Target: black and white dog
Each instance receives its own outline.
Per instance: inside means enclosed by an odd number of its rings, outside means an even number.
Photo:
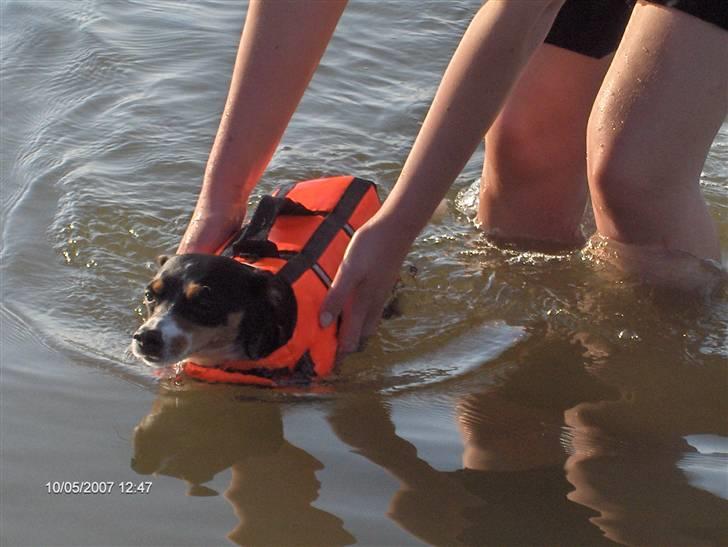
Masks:
[[[263,358],[286,343],[292,337],[296,316],[296,302],[292,289],[270,273],[240,263],[231,258],[204,254],[185,254],[171,257],[162,256],[157,260],[160,268],[145,290],[145,300],[148,316],[143,325],[133,334],[132,353],[149,365],[163,366],[189,359],[202,366],[212,366],[230,360],[251,360]]]

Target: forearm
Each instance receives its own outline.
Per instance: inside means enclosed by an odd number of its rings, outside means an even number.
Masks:
[[[180,253],[197,246],[203,229],[200,225],[212,218],[217,226],[230,225],[233,230],[241,221],[250,193],[268,164],[324,52],[347,0],[293,0],[283,1],[251,0],[237,55],[229,92],[217,134],[207,163],[202,187],[192,221],[180,246]]]
[[[418,136],[395,187],[377,217],[394,227],[401,240],[409,245],[426,224],[452,183],[461,171],[497,115],[511,87],[533,52],[544,39],[561,5],[564,0],[490,0],[480,10],[468,28],[448,67]]]

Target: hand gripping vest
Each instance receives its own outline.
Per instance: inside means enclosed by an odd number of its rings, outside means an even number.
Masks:
[[[319,318],[320,307],[336,274],[352,235],[381,207],[375,184],[352,176],[338,176],[295,183],[279,188],[271,195],[264,196],[249,223],[244,226],[236,240],[220,253],[247,265],[270,271],[291,286],[296,299],[297,313],[293,334],[287,343],[260,360],[226,362],[217,367],[205,367],[189,362],[184,365],[185,375],[204,381],[272,386],[307,383],[316,377],[326,377],[333,370],[337,346],[337,326],[333,324],[324,329],[320,327]]]

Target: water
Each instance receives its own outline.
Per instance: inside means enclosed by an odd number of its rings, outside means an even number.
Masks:
[[[728,544],[728,369],[728,303],[724,294],[700,303],[613,280],[606,265],[587,252],[553,256],[499,250],[482,239],[470,221],[469,189],[479,175],[482,152],[470,162],[448,196],[446,211],[420,236],[408,260],[419,272],[401,290],[402,317],[386,322],[365,353],[349,358],[338,377],[314,390],[292,393],[189,383],[168,372],[159,377],[123,355],[131,333],[140,322],[142,288],[153,271],[154,256],[174,249],[190,215],[224,100],[245,9],[243,2],[116,2],[30,0],[0,3],[2,62],[2,214],[1,523],[2,545],[202,545],[236,543],[249,545],[574,544]],[[448,59],[478,1],[417,3],[352,2],[275,158],[250,202],[277,184],[335,173],[353,173],[391,189]],[[725,250],[728,246],[728,126],[724,124],[705,165],[702,184]],[[53,481],[112,481],[111,494],[48,494]]]

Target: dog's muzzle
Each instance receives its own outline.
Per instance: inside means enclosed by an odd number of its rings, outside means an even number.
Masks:
[[[164,349],[164,345],[163,336],[160,330],[146,327],[142,327],[134,333],[133,337],[135,349],[141,357],[149,361],[155,362],[161,360]]]

